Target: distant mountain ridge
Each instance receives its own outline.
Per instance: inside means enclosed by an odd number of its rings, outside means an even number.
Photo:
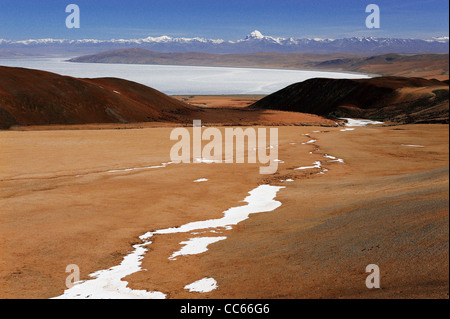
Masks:
[[[408,54],[431,53],[449,53],[449,37],[436,37],[428,40],[416,39],[383,38],[365,37],[356,37],[336,39],[280,37],[267,36],[256,30],[243,39],[232,41],[227,41],[220,39],[208,39],[197,37],[189,38],[164,36],[135,39],[113,39],[109,40],[87,39],[78,40],[56,39],[33,39],[17,41],[0,39],[0,49],[40,51],[50,53],[56,53],[71,52],[88,54],[103,51],[134,47],[161,52],[198,52],[223,54],[230,53],[245,53],[266,52],[289,53],[355,53],[378,54],[394,53]]]

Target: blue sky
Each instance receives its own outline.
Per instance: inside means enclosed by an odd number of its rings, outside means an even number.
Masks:
[[[58,38],[73,39],[94,38],[98,39],[125,38],[138,38],[164,35],[186,37],[196,36],[229,40],[239,39],[256,29],[267,35],[278,36],[339,38],[357,36],[420,38],[429,38],[433,36],[448,36],[449,0],[368,0],[318,0],[314,1],[294,0],[115,0],[0,0],[0,38],[15,40],[34,38]],[[370,2],[379,5],[381,12],[381,29],[366,29],[365,24],[366,14],[365,9]],[[81,29],[66,29],[65,22],[67,15],[64,8],[71,3],[79,5],[81,12]]]

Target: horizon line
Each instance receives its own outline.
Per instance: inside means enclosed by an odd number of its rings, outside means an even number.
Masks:
[[[433,37],[424,38],[418,37],[385,36],[365,36],[331,37],[297,37],[290,36],[288,37],[267,35],[263,34],[257,30],[254,30],[243,38],[235,40],[225,40],[221,38],[211,38],[196,36],[172,36],[165,34],[157,36],[153,36],[129,38],[111,38],[107,39],[89,38],[80,38],[76,39],[47,37],[37,38],[13,39],[0,38],[3,41],[13,42],[36,41],[48,40],[61,41],[100,41],[104,42],[113,41],[128,41],[139,40],[164,38],[177,39],[202,40],[221,41],[230,43],[250,39],[253,33],[258,32],[262,34],[262,38],[254,37],[254,39],[262,39],[266,38],[281,39],[310,40],[328,40],[333,41],[343,39],[350,39],[354,38],[359,39],[392,39],[415,40],[425,40],[423,41],[431,40],[444,39],[449,40],[449,34],[445,35],[437,35]]]

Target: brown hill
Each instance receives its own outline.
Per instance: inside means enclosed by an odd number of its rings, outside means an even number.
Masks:
[[[318,68],[328,68],[338,70],[342,70],[376,74],[387,76],[420,77],[431,79],[446,80],[449,76],[449,54],[425,54],[408,56],[396,54],[386,54],[377,56],[337,59],[320,62],[314,65]]]
[[[363,118],[400,123],[449,123],[449,90],[448,83],[435,80],[428,80],[420,78],[385,77],[368,79],[353,80],[341,79],[313,79],[292,85],[266,97],[255,103],[250,107],[255,108],[300,112],[315,114],[322,116]]]
[[[41,71],[18,68],[0,67],[0,128],[8,128],[13,125],[40,125],[65,124],[110,123],[145,122],[154,121],[179,122],[197,108],[188,105],[151,88],[126,80],[109,78],[95,79],[78,79]]]
[[[70,59],[69,62],[92,63],[108,63],[131,64],[145,64],[168,65],[237,67],[292,68],[303,68],[309,65],[313,66],[326,60],[347,59],[356,58],[356,55],[348,54],[319,54],[299,53],[287,54],[262,52],[258,53],[240,54],[214,54],[195,52],[183,52],[163,53],[137,48],[131,48],[102,52],[95,54],[82,56]]]

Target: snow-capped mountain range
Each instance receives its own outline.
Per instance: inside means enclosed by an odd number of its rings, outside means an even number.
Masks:
[[[305,38],[289,38],[266,36],[256,30],[243,39],[235,41],[227,41],[220,39],[190,38],[162,36],[137,39],[115,39],[107,40],[87,39],[77,40],[55,39],[34,39],[17,41],[0,39],[0,49],[44,51],[58,53],[64,52],[85,53],[92,53],[109,50],[127,48],[141,48],[161,52],[193,52],[218,53],[244,53],[267,52],[292,53],[302,52],[307,53],[366,53],[381,54],[394,52],[399,53],[449,53],[449,37],[436,37],[428,40],[416,39],[383,38],[365,37],[356,37],[337,39]]]

